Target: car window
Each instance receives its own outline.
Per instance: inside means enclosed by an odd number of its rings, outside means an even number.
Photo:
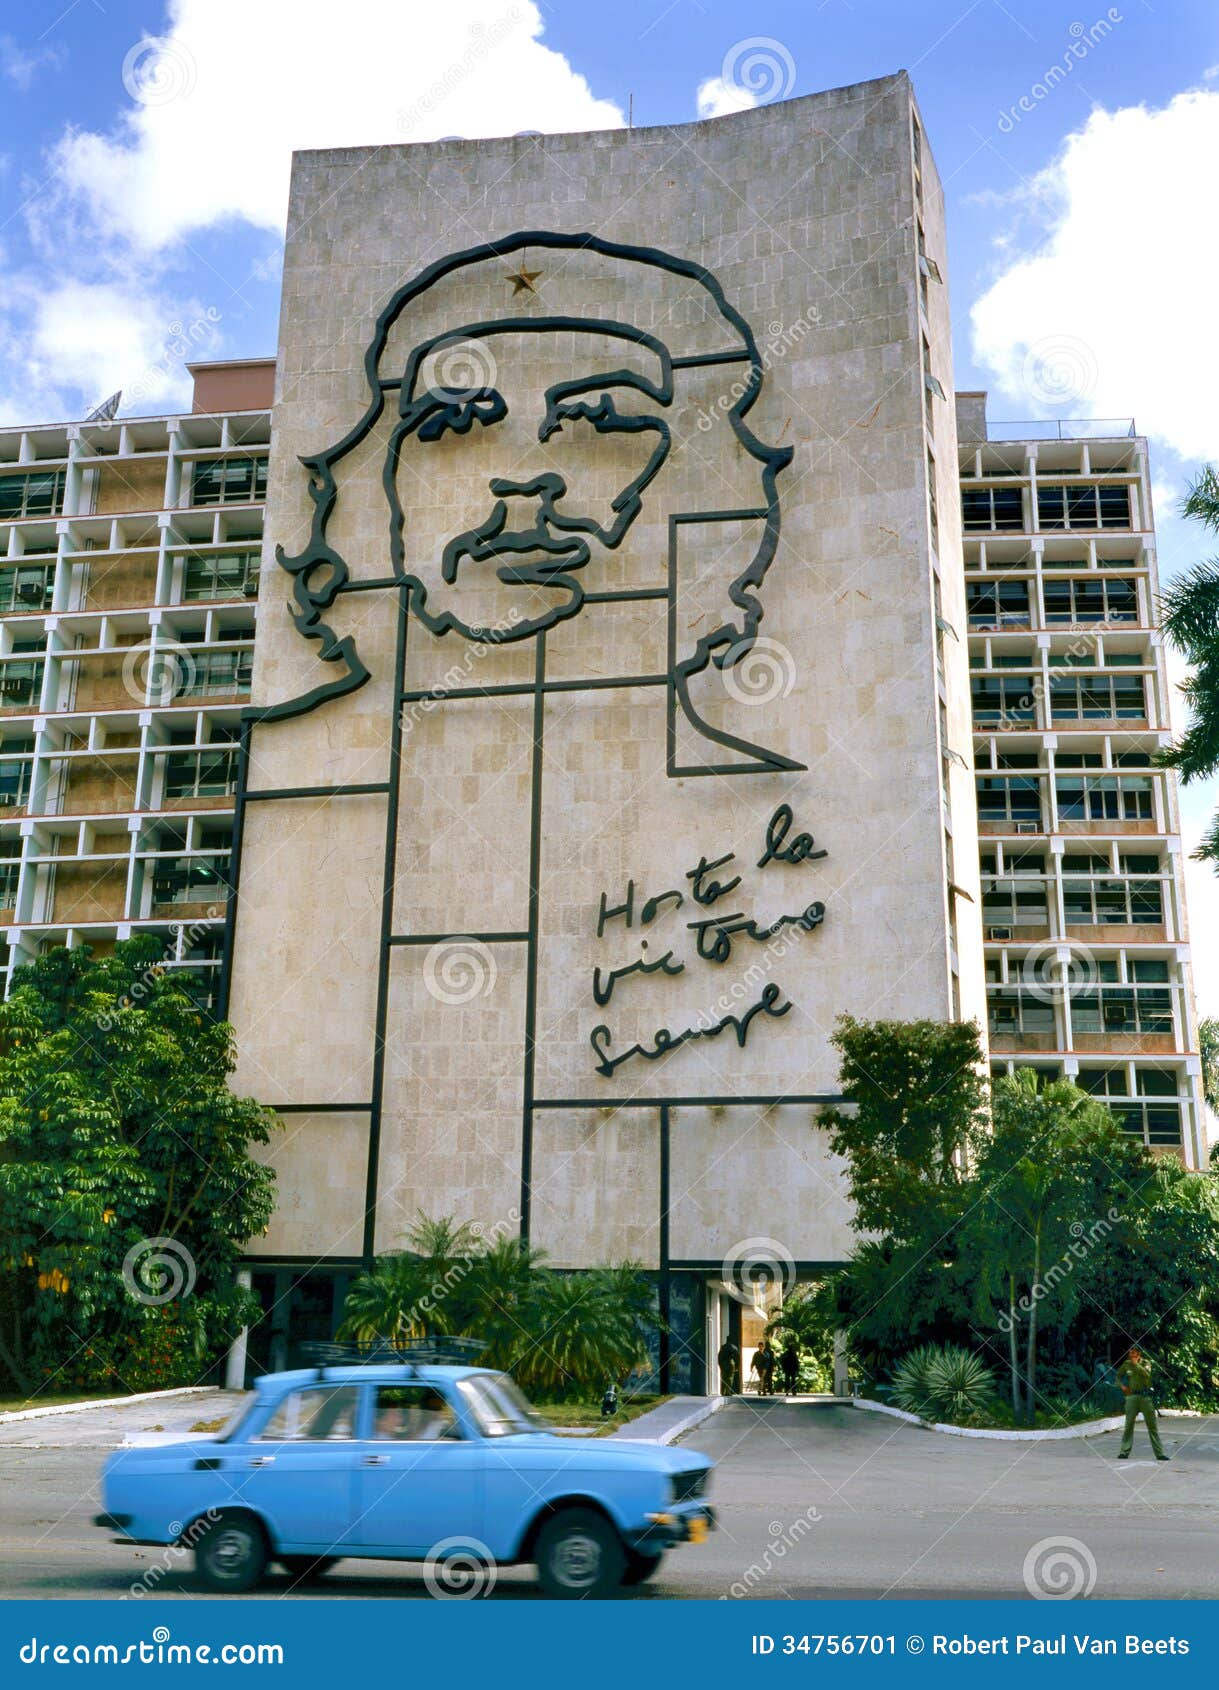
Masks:
[[[279,1442],[349,1440],[354,1438],[357,1395],[356,1387],[316,1387],[293,1391],[283,1399],[258,1435],[258,1440]]]
[[[375,1399],[372,1438],[377,1441],[396,1441],[425,1442],[461,1436],[454,1411],[442,1393],[433,1387],[422,1385],[377,1387]]]
[[[486,1438],[549,1431],[549,1423],[528,1401],[507,1375],[486,1373],[471,1375],[461,1381],[459,1387],[481,1431]]]

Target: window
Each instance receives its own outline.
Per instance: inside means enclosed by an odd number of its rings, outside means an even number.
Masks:
[[[1098,985],[1076,990],[1070,1002],[1074,1031],[1083,1034],[1105,1034],[1123,1037],[1138,1035],[1171,1035],[1173,1031],[1172,994],[1168,984],[1168,964],[1161,962],[1131,962],[1128,969],[1130,984],[1119,983],[1116,961],[1102,961],[1097,966]],[[1157,986],[1148,982],[1163,982]]]
[[[1116,676],[1105,674],[1082,676],[1055,674],[1050,677],[1050,712],[1052,720],[1107,719],[1144,720],[1148,716],[1143,676]]]
[[[203,506],[230,503],[248,503],[264,501],[266,494],[267,462],[265,458],[232,457],[194,463],[192,478],[192,505]]]
[[[1059,819],[1065,821],[1148,821],[1153,819],[1152,777],[1120,776],[1060,777],[1056,782]]]
[[[207,857],[188,856],[176,859],[157,859],[151,865],[153,876],[153,900],[155,904],[223,901],[230,891],[227,879],[228,856]]]
[[[1131,528],[1129,490],[1126,485],[1053,486],[1041,484],[1037,491],[1038,525],[1041,530]]]
[[[308,1388],[292,1392],[282,1400],[258,1435],[258,1441],[284,1442],[352,1440],[355,1436],[355,1418],[358,1392],[355,1387],[346,1386],[338,1388]]]
[[[43,669],[43,661],[21,658],[0,662],[0,707],[29,707],[36,704],[41,692]]]
[[[1024,528],[1023,501],[1021,487],[1004,487],[963,488],[961,493],[963,525],[966,532],[993,531],[1010,531],[1021,532]]]
[[[57,470],[0,475],[0,522],[28,517],[60,515],[62,511],[65,482],[65,470]]]
[[[384,1386],[377,1389],[372,1437],[377,1440],[420,1442],[432,1442],[440,1439],[460,1437],[454,1410],[440,1391],[434,1387],[422,1385]]]
[[[1053,1004],[1044,997],[1039,998],[1013,987],[996,987],[988,990],[988,1016],[990,1035],[998,1038],[1031,1035],[1053,1038],[1056,1034]]]
[[[1045,581],[1044,597],[1047,625],[1074,624],[1102,621],[1130,623],[1138,622],[1137,590],[1133,581],[1107,577],[1098,579],[1068,579]]]
[[[232,795],[235,791],[236,775],[236,754],[228,750],[170,754],[166,759],[164,790],[166,799]]]
[[[1044,927],[1049,923],[1045,884],[1026,876],[1019,881],[1009,878],[983,881],[982,915],[984,926],[1029,926]]]
[[[977,800],[979,821],[1006,823],[1029,822],[1041,826],[1041,806],[1039,782],[1036,777],[1020,776],[999,777],[985,776],[977,780]]]
[[[1035,677],[1029,673],[1010,676],[978,678],[971,681],[971,695],[974,720],[978,722],[996,722],[1001,720],[1032,723],[1036,721]]]
[[[182,683],[175,695],[176,698],[185,698],[241,694],[248,694],[251,686],[252,656],[248,650],[204,653],[183,665]]]
[[[1158,924],[1164,920],[1160,882],[1109,878],[1078,878],[1064,874],[1063,890],[1065,919],[1069,923],[1092,925],[1125,925]]]
[[[0,567],[0,611],[40,611],[50,607],[52,599],[55,564],[51,562],[42,564],[11,564]]]
[[[967,583],[967,603],[970,627],[996,626],[1028,626],[1030,619],[1028,581],[1021,579],[998,579],[994,581]]]
[[[0,843],[0,907],[12,909],[16,899],[20,867],[20,842],[15,839],[9,839]]]
[[[32,768],[33,738],[9,738],[5,741],[3,753],[0,757],[0,808],[11,808],[25,805],[28,799]]]
[[[254,550],[205,556],[191,555],[186,560],[183,598],[187,602],[257,596],[260,554]]]

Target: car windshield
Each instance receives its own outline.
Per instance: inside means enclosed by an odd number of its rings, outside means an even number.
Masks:
[[[509,1377],[502,1374],[478,1374],[462,1379],[459,1388],[482,1434],[487,1437],[544,1432],[550,1429],[548,1422],[528,1401]]]

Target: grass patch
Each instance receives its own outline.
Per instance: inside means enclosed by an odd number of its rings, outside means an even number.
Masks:
[[[29,1397],[0,1395],[0,1414],[42,1407],[54,1407],[88,1401],[106,1400],[117,1395],[112,1389],[91,1391],[79,1389],[65,1393],[40,1393]]]
[[[667,1395],[640,1395],[622,1403],[617,1414],[602,1419],[599,1400],[587,1402],[566,1401],[552,1404],[536,1403],[537,1411],[556,1427],[588,1427],[596,1435],[604,1435],[631,1421],[667,1400]]]

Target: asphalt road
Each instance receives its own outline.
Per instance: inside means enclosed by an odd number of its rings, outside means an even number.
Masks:
[[[1162,1424],[1173,1463],[1153,1464],[1141,1429],[1132,1460],[1116,1462],[1117,1435],[1033,1445],[949,1438],[855,1409],[776,1400],[732,1403],[685,1440],[718,1460],[713,1490],[721,1527],[702,1545],[678,1549],[634,1600],[677,1598],[779,1598],[1025,1597],[1037,1581],[1099,1597],[1219,1598],[1219,1558],[1214,1554],[1219,1477],[1219,1419],[1170,1419]],[[130,1434],[143,1439],[186,1430],[224,1411],[222,1399],[196,1399],[0,1425],[0,1593],[6,1596],[115,1598],[152,1588],[160,1599],[197,1597],[184,1556],[118,1545],[92,1525],[102,1453]],[[269,1577],[260,1595],[428,1598],[420,1567],[347,1560],[319,1581],[296,1585],[283,1574]],[[528,1570],[511,1569],[495,1578],[491,1599],[538,1599]]]

